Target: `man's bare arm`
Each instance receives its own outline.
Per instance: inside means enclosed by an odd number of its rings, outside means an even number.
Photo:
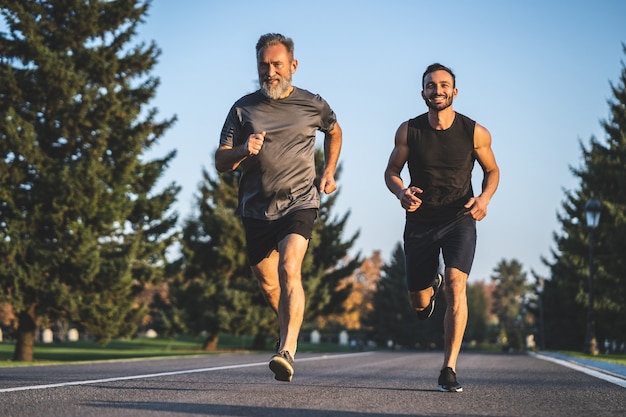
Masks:
[[[259,153],[263,145],[266,132],[251,134],[244,144],[234,147],[223,145],[219,146],[215,153],[215,166],[218,172],[224,172],[234,170],[247,158]]]
[[[499,184],[500,172],[491,145],[492,140],[489,131],[481,125],[476,123],[474,139],[474,154],[483,171],[482,191],[480,195],[470,200],[465,207],[469,209],[467,214],[472,216],[477,220],[482,220],[487,214],[487,207],[491,200]]]
[[[335,191],[337,187],[334,177],[342,145],[342,131],[340,126],[337,121],[332,130],[325,134],[324,145],[325,168],[320,181],[320,192],[329,194]]]
[[[416,210],[420,207],[422,202],[418,195],[424,191],[417,187],[405,187],[401,176],[401,172],[409,157],[409,149],[407,140],[408,130],[408,122],[404,122],[397,130],[394,141],[394,148],[391,154],[384,174],[386,186],[400,201],[402,207],[406,210],[411,212]]]

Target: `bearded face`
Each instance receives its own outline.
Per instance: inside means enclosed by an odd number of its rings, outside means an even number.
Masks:
[[[292,78],[291,74],[287,74],[283,76],[277,74],[273,76],[259,77],[259,82],[262,92],[268,97],[272,99],[278,99],[287,95],[291,87],[292,83]]]
[[[442,70],[438,70],[427,75],[424,80],[424,88],[422,92],[422,97],[429,108],[438,111],[444,110],[452,106],[454,98],[457,94],[457,90],[454,85],[454,80],[448,72]]]
[[[433,93],[428,96],[425,96],[424,99],[425,102],[428,107],[434,110],[441,111],[449,107],[453,104],[453,95],[449,95],[446,93]]]
[[[292,74],[297,70],[297,61],[289,53],[284,45],[280,44],[266,46],[259,53],[257,59],[259,83],[262,92],[268,97],[272,99],[280,99],[288,96],[293,88],[292,85]]]

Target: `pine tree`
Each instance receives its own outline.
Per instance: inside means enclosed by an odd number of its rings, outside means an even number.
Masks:
[[[165,252],[175,237],[173,229],[178,217],[169,210],[180,188],[172,183],[159,193],[154,186],[176,152],[171,152],[161,159],[143,161],[143,153],[152,148],[175,120],[155,121],[157,110],[143,108],[154,96],[159,80],[148,75],[160,52],[154,43],[132,46],[130,42],[148,9],[148,3],[132,0],[113,2],[90,0],[44,1],[40,0],[0,1],[0,11],[8,26],[8,33],[0,33],[0,262],[1,301],[10,302],[19,317],[15,360],[32,360],[34,331],[39,320],[60,318],[71,320],[102,343],[116,336],[132,334],[144,307],[135,305],[135,297],[144,286],[161,279]]]
[[[583,159],[583,166],[570,168],[572,172],[580,181],[580,189],[566,192],[566,199],[563,203],[563,212],[558,215],[563,232],[554,234],[556,248],[552,253],[553,261],[543,260],[551,269],[551,278],[545,282],[544,297],[546,343],[548,348],[582,349],[585,338],[585,324],[588,307],[589,247],[590,232],[586,226],[584,206],[593,197],[601,202],[602,208],[599,226],[594,232],[594,306],[597,338],[624,341],[623,331],[626,327],[626,263],[623,258],[626,251],[626,67],[623,62],[619,85],[611,84],[613,98],[609,100],[610,114],[609,120],[601,123],[606,133],[605,141],[592,136],[588,148],[580,143]],[[626,54],[626,45],[622,50]]]
[[[238,198],[237,187],[239,175],[237,171],[219,174],[217,179],[212,178],[207,171],[203,169],[203,180],[199,187],[200,193],[197,197],[197,213],[184,221],[182,241],[181,271],[170,286],[171,293],[187,327],[192,334],[197,336],[203,333],[205,338],[203,346],[205,350],[216,350],[220,333],[226,331],[239,335],[249,329],[236,323],[257,321],[260,326],[269,321],[268,314],[259,314],[259,309],[254,306],[262,303],[257,284],[248,266],[245,248],[245,236],[241,220],[235,213]]]
[[[341,192],[338,191],[332,194],[323,196],[321,201],[318,220],[315,225],[307,254],[303,263],[303,283],[307,299],[307,305],[304,318],[305,325],[313,326],[317,317],[344,313],[344,302],[352,292],[352,285],[343,285],[342,281],[357,270],[361,262],[361,257],[360,253],[353,257],[348,256],[348,252],[354,245],[361,232],[357,231],[344,242],[345,229],[350,215],[350,210],[340,217],[334,216],[332,210]],[[317,173],[323,172],[324,162],[322,150],[316,149],[315,158]],[[337,182],[341,179],[342,165],[338,164],[335,175]]]

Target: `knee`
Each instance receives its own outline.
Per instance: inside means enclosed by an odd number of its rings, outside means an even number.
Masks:
[[[466,290],[466,285],[465,280],[454,279],[450,279],[445,282],[444,290],[447,296],[451,296],[454,297],[465,294]]]
[[[453,307],[458,306],[466,301],[466,277],[456,277],[458,278],[447,279],[444,286],[444,290],[446,301],[449,305]]]
[[[422,290],[424,291],[409,292],[409,297],[411,308],[415,310],[420,311],[427,307],[429,305],[432,294],[433,293],[429,294],[427,290]]]
[[[289,282],[300,279],[301,273],[301,264],[293,261],[285,260],[282,262],[280,262],[278,270],[279,275],[280,279]]]
[[[281,290],[278,279],[267,279],[267,277],[257,277],[258,285],[262,292],[269,295]]]
[[[278,276],[276,272],[272,273],[265,269],[260,268],[257,266],[251,268],[254,275],[257,281],[259,288],[266,294],[270,294],[280,289]]]

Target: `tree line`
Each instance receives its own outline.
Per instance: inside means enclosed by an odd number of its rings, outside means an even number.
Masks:
[[[146,155],[176,122],[176,116],[159,118],[158,110],[149,106],[159,86],[159,78],[150,74],[161,53],[156,43],[134,43],[138,27],[146,17],[150,2],[134,0],[116,2],[71,0],[65,2],[0,0],[0,12],[8,31],[0,33],[0,318],[14,316],[15,360],[33,360],[36,327],[53,322],[71,323],[103,344],[115,337],[132,336],[146,323],[167,335],[185,333],[202,336],[204,349],[216,349],[221,333],[254,335],[253,347],[261,348],[277,331],[276,321],[261,294],[246,262],[243,228],[236,214],[238,172],[215,175],[204,169],[191,216],[181,220],[173,207],[181,187],[174,182],[157,189],[157,183],[177,154],[174,149],[151,161]],[[602,124],[608,136],[603,140],[592,138],[589,148],[580,143],[584,164],[571,170],[580,180],[580,189],[567,192],[559,218],[563,231],[554,233],[555,249],[545,261],[551,276],[529,279],[517,260],[501,260],[489,282],[469,285],[470,319],[466,336],[467,343],[498,342],[517,349],[528,334],[534,334],[546,348],[577,348],[583,343],[587,308],[588,232],[584,225],[584,203],[593,196],[602,202],[602,213],[597,235],[595,307],[598,338],[624,338],[626,296],[624,255],[626,246],[626,142],[626,74],[623,70],[618,85],[613,86],[610,119]],[[405,297],[402,247],[396,247],[388,264],[376,253],[369,258],[348,255],[360,235],[344,236],[350,212],[338,215],[332,211],[338,193],[323,198],[319,216],[302,269],[307,298],[305,323],[311,327],[351,329],[360,338],[404,348],[440,348],[443,307],[438,306],[432,320],[418,325]],[[174,247],[180,247],[179,256],[165,256]],[[321,173],[322,153],[316,152],[316,163]]]

